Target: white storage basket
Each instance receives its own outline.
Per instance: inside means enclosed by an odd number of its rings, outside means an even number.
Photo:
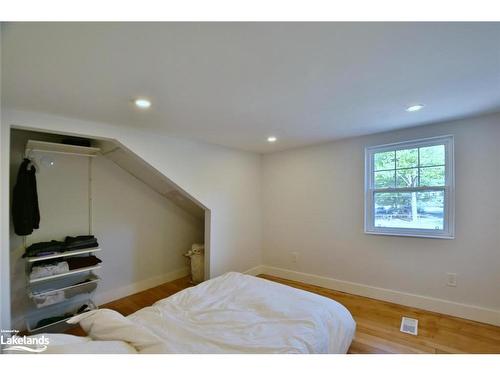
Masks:
[[[90,294],[96,289],[97,284],[100,280],[99,277],[92,273],[90,274],[77,275],[63,279],[54,280],[36,284],[30,288],[29,295],[31,299],[37,308],[41,308],[65,301],[82,294]]]
[[[58,333],[63,332],[74,326],[67,323],[67,320],[73,316],[78,315],[77,310],[84,304],[88,305],[90,310],[94,310],[97,308],[94,302],[89,299],[81,299],[79,300],[69,301],[65,303],[61,303],[33,313],[26,317],[26,323],[27,329],[31,334],[42,333]],[[51,323],[39,327],[39,322],[43,319],[55,316],[64,316],[67,315],[67,316]]]
[[[191,268],[191,278],[193,283],[196,284],[200,283],[204,281],[204,244],[193,244],[191,249],[184,255],[190,258]]]

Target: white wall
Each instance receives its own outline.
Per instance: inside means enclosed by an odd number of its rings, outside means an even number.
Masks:
[[[96,296],[98,303],[103,303],[187,274],[187,259],[182,255],[194,243],[203,242],[203,221],[186,212],[169,200],[159,194],[105,157],[92,158],[92,233],[96,235],[103,250],[96,255],[103,261],[103,269],[97,272],[102,278]],[[89,234],[89,159],[85,157],[34,152],[32,156],[38,164],[37,183],[41,217],[40,228],[25,238],[27,245],[40,241],[61,240],[67,235]],[[31,305],[26,297],[25,262],[21,257],[24,252],[22,237],[15,235],[11,224],[10,246],[12,311],[12,326],[18,329],[22,328],[24,312]],[[50,140],[50,137],[34,133],[14,130],[12,134],[11,153],[11,192],[22,159],[27,139]],[[56,163],[50,167],[39,161],[45,156]]]
[[[66,118],[41,113],[7,110],[2,113],[2,127],[14,125],[66,134],[78,134],[96,137],[115,139],[168,177],[197,200],[210,209],[211,220],[209,237],[210,253],[210,276],[215,276],[230,270],[243,271],[258,265],[262,262],[261,245],[260,155],[238,151],[223,147],[169,137],[125,127]],[[8,157],[8,142],[2,141],[2,159]],[[2,249],[8,248],[8,242],[3,237]],[[2,184],[6,183],[5,173],[2,169]],[[7,193],[3,191],[2,199],[9,199]],[[6,271],[3,265],[2,272]]]
[[[430,301],[448,301],[475,306],[496,313],[500,310],[498,287],[500,283],[500,258],[498,254],[500,239],[500,206],[496,195],[500,181],[499,166],[500,114],[350,139],[262,156],[221,147],[145,133],[133,129],[27,112],[9,111],[3,116],[4,123],[68,133],[82,133],[90,136],[115,138],[174,181],[211,210],[212,221],[209,235],[212,251],[210,256],[212,277],[230,269],[243,271],[263,263],[274,267],[267,267],[268,272],[284,269],[295,270],[297,278],[306,273],[349,282],[354,285],[384,288],[411,295],[424,296]],[[364,146],[373,145],[452,133],[455,137],[456,187],[456,240],[447,240],[375,236],[363,234],[363,204]],[[455,288],[445,287],[445,272],[457,272],[459,285]],[[298,265],[293,264],[290,252],[299,251]],[[263,227],[263,255],[261,251],[261,223]],[[262,202],[259,196],[262,182]]]
[[[497,311],[497,324],[500,311],[500,202],[498,196],[500,182],[500,114],[355,138],[263,156],[263,208],[264,222],[263,243],[264,263],[268,265],[370,286],[478,306]],[[364,182],[364,147],[452,133],[455,138],[456,189],[456,240],[410,238],[367,235],[363,233]],[[454,288],[445,286],[446,272],[458,273],[458,286]],[[298,264],[292,263],[291,252],[299,252]]]
[[[142,286],[151,287],[169,279],[176,279],[168,275],[186,275],[187,258],[182,255],[195,243],[203,243],[204,225],[203,221],[185,211],[135,178],[110,160],[100,156],[93,162],[93,232],[99,240],[103,250],[97,256],[104,261],[101,273],[102,282],[98,291],[98,304],[137,292]]]

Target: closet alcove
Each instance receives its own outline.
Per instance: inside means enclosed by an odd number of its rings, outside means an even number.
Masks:
[[[32,234],[23,236],[15,234],[11,216],[10,250],[11,310],[13,328],[34,333],[45,332],[61,332],[68,328],[65,320],[85,305],[90,309],[102,304],[189,274],[188,260],[184,255],[194,243],[205,243],[207,209],[162,174],[132,152],[113,140],[91,140],[89,145],[66,144],[69,137],[64,135],[12,129],[10,157],[10,185],[12,193],[21,163],[26,156],[35,168],[40,216],[39,229],[34,229]],[[54,256],[43,254],[39,257],[22,257],[31,244],[53,240],[62,241],[69,237],[94,235],[99,246],[68,251]],[[73,257],[79,258],[94,256],[103,262],[87,267],[74,268],[53,276],[30,277],[34,264],[58,264]]]

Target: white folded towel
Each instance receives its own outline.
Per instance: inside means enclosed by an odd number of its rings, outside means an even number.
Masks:
[[[31,280],[44,277],[65,273],[69,271],[69,267],[67,261],[63,261],[55,264],[46,264],[37,266],[33,266],[30,275]]]

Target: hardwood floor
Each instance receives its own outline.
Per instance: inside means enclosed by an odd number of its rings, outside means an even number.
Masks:
[[[258,275],[263,278],[322,295],[340,302],[351,312],[357,324],[357,328],[355,338],[348,353],[500,353],[500,327],[485,324],[418,309],[336,291],[325,288],[279,278],[267,275]],[[113,309],[127,315],[190,286],[189,278],[183,278],[109,303],[99,307]],[[402,316],[419,319],[418,336],[401,333],[399,329]],[[81,329],[76,328],[67,333],[82,335]]]
[[[409,307],[336,291],[324,288],[261,274],[260,277],[319,294],[335,300],[344,305],[352,314],[357,324],[355,338],[348,353],[500,353],[500,327],[471,321]],[[413,336],[399,331],[402,316],[419,319],[418,336]]]
[[[119,312],[123,315],[128,315],[138,310],[151,305],[157,301],[163,299],[184,289],[192,286],[189,276],[167,283],[166,283],[139,293],[128,296],[108,303],[104,305],[100,306],[100,308],[106,308],[115,310]]]

